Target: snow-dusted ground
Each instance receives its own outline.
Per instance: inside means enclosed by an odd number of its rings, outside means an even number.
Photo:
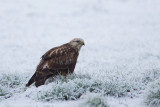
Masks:
[[[101,94],[108,93],[104,98],[111,107],[144,107],[144,91],[148,83],[157,79],[160,75],[160,0],[78,0],[4,0],[0,0],[0,54],[1,58],[0,63],[0,81],[1,79],[0,88],[0,94],[8,93],[4,95],[0,95],[0,105],[6,107],[12,106],[14,107],[43,106],[48,107],[52,106],[63,107],[80,106],[86,97],[79,98],[81,99],[63,101],[59,99],[55,101],[54,97],[51,101],[46,101],[40,93],[42,90],[45,93],[51,92],[52,88],[63,86],[73,88],[82,81],[87,88],[89,84],[94,84],[94,81],[100,81],[101,84],[93,89],[99,89],[98,93]],[[34,72],[36,67],[39,62],[41,56],[49,49],[67,42],[76,37],[84,38],[86,46],[82,48],[75,71],[75,75],[89,75],[91,79],[85,78],[78,78],[70,79],[68,83],[57,84],[54,82],[38,88],[32,86],[26,90],[25,84]],[[14,82],[17,81],[19,85],[8,86],[7,81]],[[87,96],[86,91],[89,88],[85,89],[83,94]],[[10,79],[6,79],[5,75],[9,75]],[[72,92],[71,96],[77,93]],[[51,98],[53,94],[49,94]],[[18,79],[15,79],[15,74]],[[39,99],[38,95],[42,96]]]

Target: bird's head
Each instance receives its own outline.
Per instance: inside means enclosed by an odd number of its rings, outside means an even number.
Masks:
[[[69,43],[73,48],[78,49],[78,52],[80,50],[83,45],[85,45],[84,40],[80,38],[74,38],[74,39],[69,42]]]

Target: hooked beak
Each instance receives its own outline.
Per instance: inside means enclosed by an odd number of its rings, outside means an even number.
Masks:
[[[83,45],[85,46],[85,43],[83,41],[82,44]]]

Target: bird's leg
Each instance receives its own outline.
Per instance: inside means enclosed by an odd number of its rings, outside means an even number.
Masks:
[[[44,78],[35,82],[36,87],[43,85],[44,85],[44,84],[46,80],[46,78]]]

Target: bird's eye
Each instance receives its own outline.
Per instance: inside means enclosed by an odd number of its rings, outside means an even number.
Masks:
[[[81,42],[79,41],[75,41],[79,43]]]

